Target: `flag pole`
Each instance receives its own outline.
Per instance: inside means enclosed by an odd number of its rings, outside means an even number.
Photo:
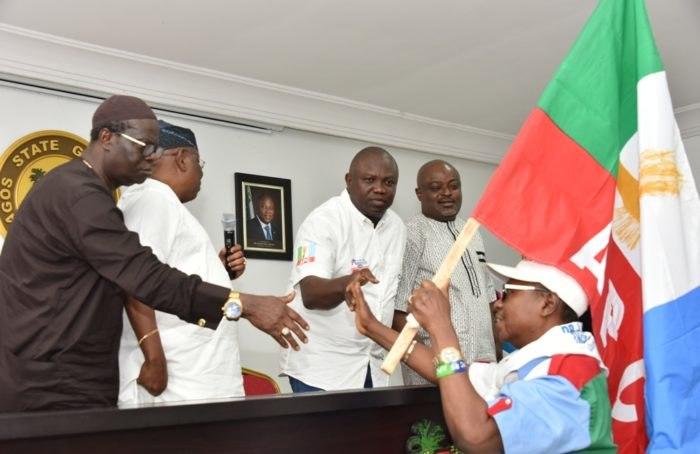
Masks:
[[[453,244],[450,250],[443,260],[432,280],[438,288],[445,288],[448,284],[452,273],[467,247],[480,226],[479,222],[470,217],[465,224],[463,228]],[[413,316],[410,312],[407,317],[405,325],[381,366],[382,370],[389,375],[392,374],[408,349],[420,326]]]

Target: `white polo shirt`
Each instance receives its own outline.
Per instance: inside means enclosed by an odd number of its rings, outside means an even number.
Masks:
[[[167,362],[168,372],[168,382],[166,390],[158,397],[152,396],[136,382],[144,358],[132,328],[125,313],[119,357],[120,377],[119,405],[136,403],[169,402],[186,400],[244,396],[239,353],[237,323],[222,319],[216,331],[185,322],[172,314],[156,311],[156,319]],[[208,235],[202,226],[180,201],[168,185],[153,179],[147,179],[144,183],[128,187],[123,192],[118,204],[123,213],[126,226],[139,234],[140,242],[145,246],[149,246],[161,261],[188,274],[198,274],[204,281],[226,287],[231,287],[231,281]]]
[[[348,275],[357,267],[367,267],[380,280],[378,284],[367,283],[362,289],[371,312],[384,324],[390,326],[393,320],[394,304],[406,234],[404,224],[395,212],[388,210],[376,226],[353,205],[346,190],[332,198],[311,212],[300,227],[295,240],[294,261],[289,284],[296,290],[295,300],[290,304],[310,325],[308,344],[304,344],[298,352],[291,349],[282,349],[281,364],[282,373],[293,377],[309,385],[326,390],[363,388],[368,362],[371,366],[374,387],[387,386],[390,378],[379,369],[386,351],[357,331],[352,313],[345,302],[330,310],[309,310],[304,307],[298,282],[309,275],[329,279]]]

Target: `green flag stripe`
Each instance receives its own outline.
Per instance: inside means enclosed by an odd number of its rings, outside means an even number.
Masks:
[[[636,87],[638,80],[649,74],[663,70],[663,65],[654,41],[643,0],[601,0],[596,9],[540,99],[538,104],[564,132],[585,149],[606,169],[613,175],[617,175],[618,155],[624,145],[637,130],[637,102]]]

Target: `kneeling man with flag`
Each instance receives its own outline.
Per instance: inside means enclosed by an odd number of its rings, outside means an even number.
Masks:
[[[431,381],[439,383],[445,420],[456,445],[467,452],[504,452],[547,453],[592,450],[599,452],[616,452],[611,433],[611,413],[606,380],[607,370],[600,357],[592,334],[583,331],[578,318],[588,307],[588,297],[576,280],[555,267],[523,259],[516,267],[489,264],[492,273],[506,282],[503,298],[495,303],[495,327],[499,340],[511,342],[518,350],[497,363],[465,363],[450,317],[450,307],[447,296],[431,282],[425,280],[409,299],[411,313],[432,338],[432,349],[415,343],[404,358],[406,364]],[[348,285],[346,300],[355,313],[357,329],[386,348],[390,348],[399,334],[378,322],[367,308],[359,282]]]

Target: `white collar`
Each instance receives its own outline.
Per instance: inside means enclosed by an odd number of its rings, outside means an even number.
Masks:
[[[256,215],[255,217],[256,219],[263,228],[265,228],[267,226],[271,226],[271,223],[265,223]]]
[[[607,375],[607,370],[599,354],[592,333],[583,331],[581,322],[573,322],[568,324],[560,325],[551,328],[539,338],[507,356],[497,363],[472,363],[469,368],[469,378],[478,394],[487,401],[493,399],[504,385],[516,379],[518,370],[537,358],[547,358],[559,354],[575,354],[588,356],[597,360],[600,367]]]
[[[374,223],[357,208],[352,201],[346,188],[340,193],[341,202],[351,215],[355,219],[360,223],[367,224],[375,228]],[[390,210],[388,207],[381,219],[377,222],[376,228],[380,228],[385,224],[387,219],[390,215]]]

